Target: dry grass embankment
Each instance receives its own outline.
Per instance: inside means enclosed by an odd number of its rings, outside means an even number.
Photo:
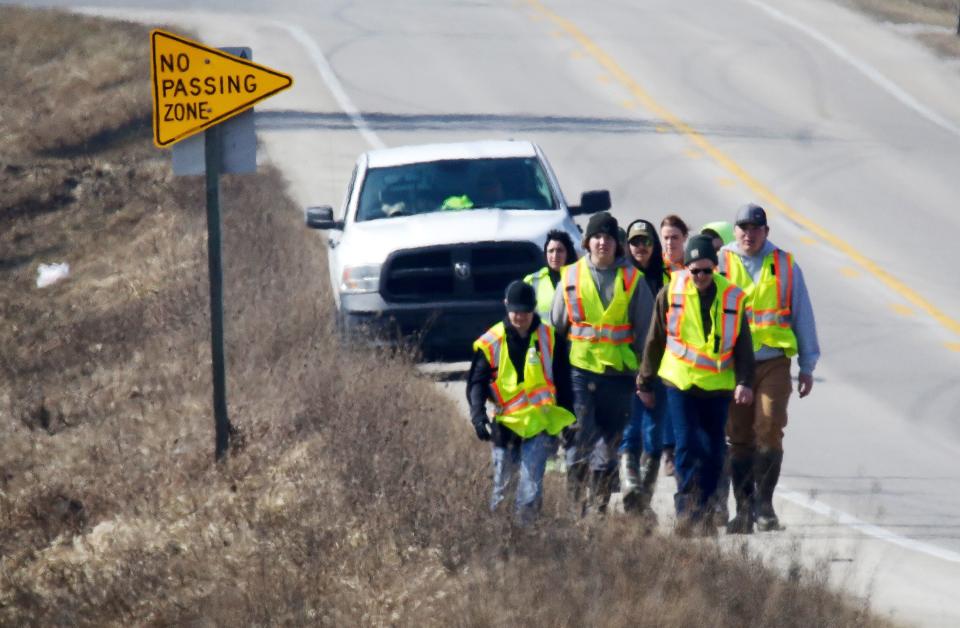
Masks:
[[[885,626],[826,590],[822,576],[798,570],[784,580],[753,559],[725,557],[716,546],[643,536],[632,522],[614,519],[589,526],[570,519],[554,491],[541,525],[523,531],[485,511],[487,453],[429,381],[413,377],[409,362],[389,352],[341,347],[331,330],[324,251],[283,192],[283,181],[276,171],[224,179],[224,241],[228,385],[232,421],[243,430],[246,444],[218,468],[212,462],[203,186],[200,178],[173,178],[167,156],[150,145],[146,29],[55,13],[0,7],[0,91],[5,97],[0,133],[0,625],[436,625]],[[44,290],[33,285],[39,262],[69,261],[71,277]]]
[[[839,0],[842,2],[880,19],[902,24],[908,24],[932,27],[928,29],[918,29],[914,36],[940,55],[952,58],[960,57],[960,38],[957,34],[958,15],[960,8],[959,0]]]

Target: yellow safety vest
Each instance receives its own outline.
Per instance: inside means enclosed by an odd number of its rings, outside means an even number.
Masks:
[[[779,249],[775,249],[765,257],[760,274],[755,284],[739,256],[734,250],[722,250],[721,271],[725,277],[743,290],[747,297],[746,311],[752,336],[754,352],[765,346],[782,349],[788,358],[798,354],[797,339],[791,325],[792,321],[791,300],[792,302],[794,261],[792,255]]]
[[[563,268],[560,283],[563,287],[563,296],[569,325],[570,355],[571,365],[581,369],[601,374],[610,369],[617,371],[635,371],[638,365],[636,356],[631,345],[634,339],[632,326],[629,317],[629,304],[642,273],[632,266],[618,268],[613,298],[605,310],[585,257],[574,263]]]
[[[556,390],[553,375],[554,328],[541,322],[535,334],[531,334],[529,346],[524,363],[524,381],[518,384],[518,374],[510,358],[506,340],[506,329],[504,323],[500,322],[492,327],[474,343],[474,350],[481,350],[494,371],[490,388],[495,405],[495,420],[523,438],[530,438],[545,431],[552,436],[560,433],[563,428],[575,422],[575,416],[567,410],[556,405]]]
[[[684,270],[685,266],[682,264],[676,264],[672,262],[664,255],[662,258],[663,262],[663,267],[664,285],[669,285],[671,274],[675,271],[680,270]]]
[[[553,302],[555,296],[556,288],[552,283],[549,276],[549,267],[545,266],[536,272],[526,276],[523,281],[533,287],[536,294],[536,310],[543,321],[549,321]]]
[[[658,373],[660,377],[682,390],[689,390],[693,385],[705,390],[733,390],[736,386],[734,370],[733,351],[745,313],[745,295],[743,291],[720,275],[715,274],[713,278],[717,291],[714,303],[711,309],[712,331],[709,339],[705,338],[699,294],[689,270],[673,272],[669,286],[669,308],[667,312],[666,328],[667,336],[665,350]]]

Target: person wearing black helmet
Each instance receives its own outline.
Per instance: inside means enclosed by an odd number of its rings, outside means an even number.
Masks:
[[[467,381],[467,393],[472,423],[478,439],[493,443],[493,486],[489,507],[495,511],[515,486],[515,512],[522,524],[531,521],[539,512],[542,501],[543,479],[547,458],[557,447],[557,435],[575,421],[574,414],[557,405],[557,387],[569,386],[565,380],[557,381],[556,372],[566,372],[566,347],[550,325],[541,321],[535,312],[536,294],[530,285],[518,280],[510,283],[505,293],[506,318],[486,331],[474,344],[474,355]],[[485,407],[488,400],[494,404],[494,420],[490,420]]]

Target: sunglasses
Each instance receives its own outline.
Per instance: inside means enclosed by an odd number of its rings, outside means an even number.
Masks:
[[[698,268],[696,269],[689,269],[690,273],[695,276],[702,275],[700,274],[708,275],[714,272],[714,268]]]
[[[629,241],[629,244],[636,246],[641,246],[651,247],[653,243],[651,239],[647,238],[639,237],[635,237]]]

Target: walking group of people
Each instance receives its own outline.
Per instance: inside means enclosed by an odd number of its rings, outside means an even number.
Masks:
[[[765,209],[749,204],[737,213],[734,223],[711,222],[693,236],[680,216],[667,215],[656,228],[649,220],[634,220],[624,230],[608,211],[592,215],[583,233],[581,258],[566,232],[550,231],[544,244],[545,268],[507,286],[504,302],[507,316],[476,340],[467,386],[472,423],[479,439],[493,442],[493,482],[490,507],[497,510],[514,490],[516,515],[522,523],[532,521],[541,510],[545,465],[563,441],[568,494],[579,514],[604,513],[618,484],[625,512],[637,514],[648,528],[657,523],[651,500],[661,466],[676,478],[676,532],[685,536],[716,534],[717,526],[738,534],[781,528],[771,500],[780,475],[788,399],[792,391],[791,360],[797,355],[800,398],[810,393],[819,350],[812,306],[801,272],[792,255],[771,244]],[[728,490],[731,483],[737,505],[732,517],[727,513]],[[495,409],[492,421],[485,406],[489,400]]]

